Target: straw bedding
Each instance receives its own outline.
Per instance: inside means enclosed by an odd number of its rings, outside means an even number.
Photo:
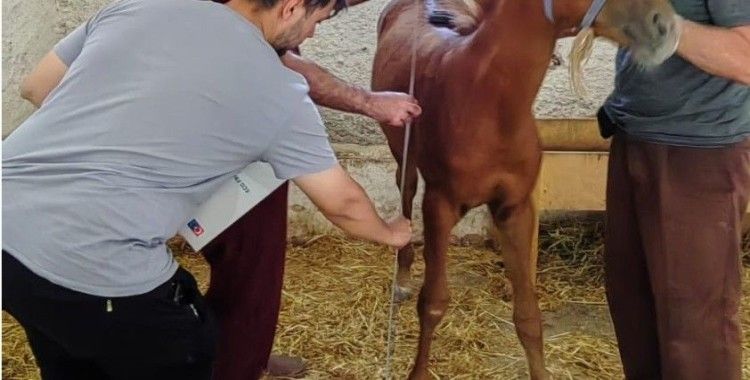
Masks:
[[[282,310],[275,351],[305,357],[311,366],[307,379],[377,379],[384,366],[390,281],[393,263],[392,253],[386,248],[334,236],[327,235],[294,241],[289,250]],[[548,368],[556,379],[606,379],[623,378],[603,290],[601,223],[594,222],[567,222],[544,225],[540,237],[539,281],[538,291],[545,321],[545,351]],[[433,377],[443,379],[507,379],[526,378],[526,362],[512,324],[511,286],[505,275],[502,256],[488,247],[453,246],[450,250],[449,273],[452,300],[448,312],[436,334],[431,357]],[[22,330],[10,316],[3,313],[2,374],[4,379],[38,379],[39,375]],[[397,378],[405,378],[415,353],[419,330],[414,298],[400,306],[396,319],[398,331],[394,369]],[[744,334],[744,380],[750,378],[750,235],[743,240],[744,257],[742,315]],[[171,242],[180,262],[194,273],[204,290],[208,281],[208,267],[202,257],[191,253],[184,243],[176,239]],[[418,258],[413,272],[415,290],[423,268],[423,262]]]

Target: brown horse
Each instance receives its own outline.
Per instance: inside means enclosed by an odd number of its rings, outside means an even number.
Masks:
[[[531,197],[541,163],[541,149],[532,107],[550,61],[556,39],[579,26],[592,5],[592,0],[486,0],[472,13],[473,6],[458,0],[399,0],[393,0],[382,13],[378,28],[379,36],[373,71],[373,90],[408,91],[410,79],[411,43],[417,41],[416,55],[415,94],[423,110],[412,135],[407,166],[398,168],[397,183],[402,170],[406,171],[402,206],[405,217],[411,217],[419,170],[427,187],[423,200],[425,277],[418,301],[420,334],[417,357],[409,379],[426,379],[430,345],[435,328],[443,317],[449,301],[446,252],[451,229],[470,208],[487,204],[492,215],[514,292],[514,320],[517,334],[526,353],[531,379],[542,379],[548,376],[544,366],[541,316],[535,292],[537,250],[532,244],[537,215]],[[660,63],[673,53],[678,37],[674,24],[675,13],[667,0],[609,0],[599,12],[592,12],[593,32],[628,47],[645,66]],[[398,284],[401,291],[407,289],[414,249],[409,246],[399,252]],[[402,161],[404,129],[382,126],[399,167]],[[452,19],[460,22],[434,22],[445,17],[447,8],[453,9]],[[476,20],[476,27],[467,28],[466,20]],[[459,32],[432,24],[454,26]]]

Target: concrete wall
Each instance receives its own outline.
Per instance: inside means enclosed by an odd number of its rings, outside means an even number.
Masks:
[[[109,1],[98,0],[3,0],[3,136],[7,136],[34,110],[18,97],[17,87],[20,80],[57,41],[89,17]],[[316,37],[302,45],[303,54],[315,60],[341,78],[364,87],[369,87],[371,63],[375,50],[375,26],[379,14],[388,0],[372,0],[349,10],[319,26]],[[332,141],[344,164],[368,191],[384,215],[395,215],[398,205],[398,193],[393,179],[395,166],[384,145],[384,139],[376,124],[364,117],[322,109]],[[599,43],[595,49],[585,74],[590,92],[588,99],[576,99],[569,88],[566,58],[571,39],[559,41],[557,50],[563,57],[563,64],[550,69],[535,106],[536,115],[540,118],[591,118],[612,87],[612,72],[614,48],[605,43]],[[302,234],[326,231],[331,227],[313,208],[298,190],[294,189],[292,193],[291,219],[294,233]],[[457,235],[485,232],[487,219],[482,209],[469,214],[455,231]]]
[[[33,107],[19,98],[17,88],[21,79],[58,39],[56,31],[57,19],[57,10],[52,1],[48,0],[3,0],[2,5],[3,20],[2,25],[2,66],[3,70],[2,81],[2,96],[3,136],[5,136],[26,118],[33,111]]]

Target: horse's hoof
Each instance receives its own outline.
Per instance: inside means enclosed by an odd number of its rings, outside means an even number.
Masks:
[[[397,284],[395,291],[394,302],[399,303],[404,302],[412,297],[412,291],[410,288],[406,287],[398,286]]]
[[[429,379],[427,375],[422,373],[418,374],[417,374],[413,372],[409,374],[408,380],[427,380]]]
[[[545,369],[536,374],[532,374],[530,377],[531,380],[551,380],[552,378],[551,373]]]

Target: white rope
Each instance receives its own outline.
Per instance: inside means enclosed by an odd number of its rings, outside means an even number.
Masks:
[[[384,370],[384,378],[387,380],[392,380],[392,370],[393,356],[395,351],[396,325],[394,318],[395,311],[398,306],[395,300],[397,286],[398,258],[398,249],[394,249],[394,266],[391,291],[390,306],[388,325],[387,348],[386,366]],[[411,119],[405,123],[405,131],[401,169],[400,193],[401,197],[401,211],[403,215],[403,201],[406,178],[407,166],[407,161],[412,124]],[[414,29],[412,35],[411,67],[409,89],[409,95],[414,96],[416,62],[417,44],[417,35]]]

